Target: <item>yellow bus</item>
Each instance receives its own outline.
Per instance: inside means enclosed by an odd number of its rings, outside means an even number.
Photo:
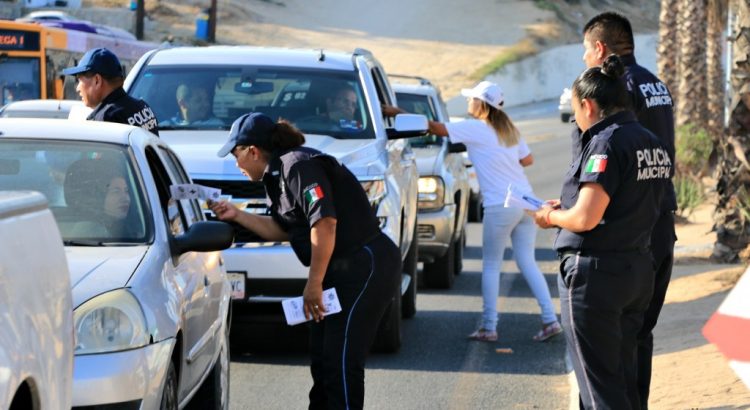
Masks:
[[[13,101],[32,99],[78,99],[74,78],[61,76],[60,71],[65,68],[74,66],[85,52],[91,48],[106,47],[118,56],[126,73],[144,53],[159,46],[153,43],[117,38],[81,31],[52,27],[47,27],[37,24],[0,20],[0,106]]]

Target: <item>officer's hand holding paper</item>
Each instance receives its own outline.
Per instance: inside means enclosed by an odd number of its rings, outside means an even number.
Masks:
[[[305,318],[303,296],[282,300],[282,306],[288,325],[294,325],[311,320],[306,317]],[[334,287],[323,291],[323,305],[324,309],[321,309],[324,316],[340,312],[341,310],[341,306]]]
[[[512,185],[509,185],[506,195],[504,206],[511,208],[521,208],[525,210],[534,211],[538,210],[544,205],[544,201],[537,198],[530,194],[522,192]]]

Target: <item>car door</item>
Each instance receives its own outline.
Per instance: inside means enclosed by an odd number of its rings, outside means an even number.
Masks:
[[[418,174],[415,159],[416,157],[407,139],[387,141],[387,146],[389,162],[388,167],[393,178],[397,181],[401,206],[405,220],[401,221],[402,232],[400,232],[400,246],[402,255],[406,255],[412,240],[417,214],[416,198]],[[384,74],[380,68],[375,65],[371,70],[380,104],[396,105]]]
[[[209,288],[206,284],[205,265],[205,254],[188,252],[172,258],[171,269],[179,286],[180,308],[180,318],[183,344],[178,397],[182,398],[196,385],[203,373],[210,364],[212,351],[208,348],[216,342],[211,339],[211,321],[207,314],[208,306]],[[158,153],[152,149],[147,149],[146,154],[152,172],[155,177],[160,197],[160,203],[172,237],[182,235],[195,220],[189,211],[192,205],[189,200],[176,200],[170,196],[170,186],[186,182],[172,172],[163,153]]]
[[[223,304],[228,304],[227,293],[229,286],[221,257],[219,252],[204,253],[198,252],[192,252],[192,256],[201,268],[200,274],[203,278],[203,283],[206,287],[204,298],[206,303],[203,315],[199,318],[206,322],[201,324],[201,328],[208,326],[209,331],[203,336],[204,347],[202,349],[201,356],[207,356],[210,362],[218,347],[218,340],[217,335],[224,318]],[[161,153],[170,171],[178,183],[183,184],[191,183],[187,173],[174,152],[162,146]],[[187,198],[179,201],[184,209],[189,226],[196,222],[205,220],[205,215],[197,198]]]

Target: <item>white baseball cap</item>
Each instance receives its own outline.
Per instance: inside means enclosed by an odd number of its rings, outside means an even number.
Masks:
[[[473,88],[471,89],[462,89],[461,94],[466,97],[471,97],[479,99],[498,109],[502,107],[504,100],[503,92],[500,86],[494,83],[487,81],[482,81]]]

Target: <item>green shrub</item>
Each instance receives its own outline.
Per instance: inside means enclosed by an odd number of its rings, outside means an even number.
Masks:
[[[705,197],[702,184],[695,179],[688,176],[677,176],[674,180],[674,185],[677,201],[677,213],[681,216],[686,217],[693,213],[696,208],[703,203]]]
[[[703,175],[707,166],[709,157],[713,148],[713,142],[707,131],[701,127],[690,124],[677,127],[675,138],[676,162],[676,170],[678,174],[686,174],[698,177]]]

